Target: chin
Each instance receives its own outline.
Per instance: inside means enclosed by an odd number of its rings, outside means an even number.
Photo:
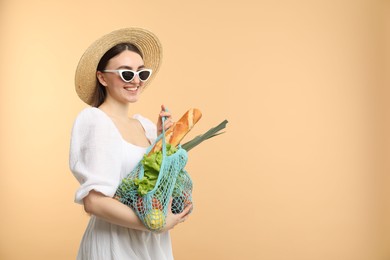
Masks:
[[[127,102],[130,103],[135,103],[140,99],[137,97],[135,98],[127,99]]]

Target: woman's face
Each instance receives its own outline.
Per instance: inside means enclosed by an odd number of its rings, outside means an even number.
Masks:
[[[137,101],[141,92],[144,82],[140,81],[138,74],[134,77],[132,81],[128,82],[123,81],[118,73],[106,72],[102,72],[98,71],[97,75],[99,80],[102,85],[106,87],[107,93],[107,98],[112,98],[122,103],[132,103]],[[127,69],[135,71],[138,71],[144,68],[144,63],[142,57],[138,54],[131,51],[126,50],[110,59],[106,66],[105,70],[112,70]]]

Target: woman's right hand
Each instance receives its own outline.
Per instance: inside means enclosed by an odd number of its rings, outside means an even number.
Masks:
[[[187,205],[181,213],[176,214],[172,213],[172,199],[171,197],[168,207],[168,211],[166,218],[166,223],[164,227],[160,232],[161,233],[165,232],[174,228],[177,224],[182,223],[188,219],[190,211],[192,207],[192,204]]]
[[[164,123],[165,129],[163,130],[168,130],[172,125],[173,127],[174,122],[171,113],[166,111],[166,109],[164,105],[161,105],[161,111],[160,111],[157,123],[157,136],[159,136],[162,132],[162,117],[165,117],[165,121]]]

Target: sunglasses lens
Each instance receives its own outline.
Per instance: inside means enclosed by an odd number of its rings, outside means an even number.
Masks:
[[[143,70],[145,71],[141,71],[139,74],[139,76],[140,80],[145,81],[149,78],[151,74],[150,71],[149,71]]]
[[[123,71],[122,73],[122,77],[125,81],[129,82],[130,81],[134,78],[134,73],[130,71]]]

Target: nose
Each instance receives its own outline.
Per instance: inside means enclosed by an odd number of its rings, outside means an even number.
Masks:
[[[138,84],[142,81],[140,81],[139,74],[137,74],[137,76],[136,74],[131,82],[137,84]]]

